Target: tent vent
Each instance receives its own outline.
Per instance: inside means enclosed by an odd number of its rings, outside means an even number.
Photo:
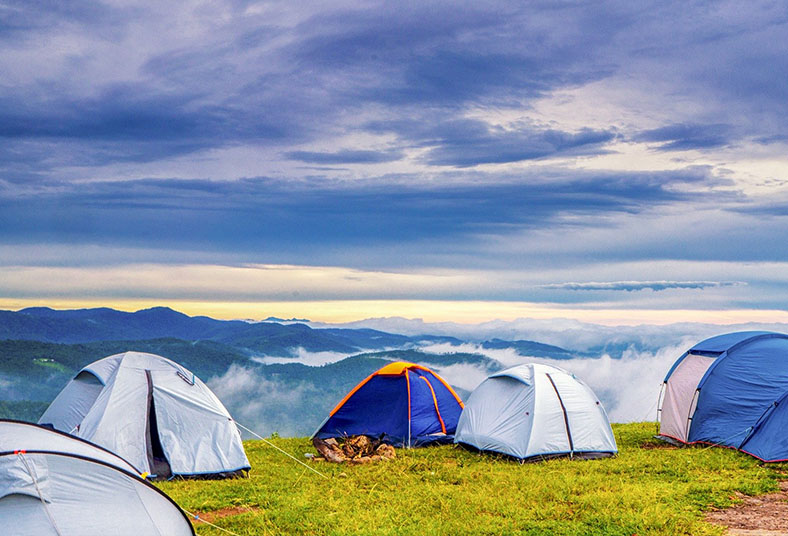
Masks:
[[[183,371],[177,370],[177,375],[184,381],[190,385],[194,385],[195,383],[194,375],[192,374],[191,378],[182,372]]]

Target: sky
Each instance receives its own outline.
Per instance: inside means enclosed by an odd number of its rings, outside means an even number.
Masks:
[[[0,15],[0,308],[111,306],[128,311],[159,304],[220,318],[304,317],[331,323],[390,316],[459,322],[561,317],[610,324],[686,322],[788,322],[788,6],[782,2],[344,2],[134,2],[70,2],[1,0]]]

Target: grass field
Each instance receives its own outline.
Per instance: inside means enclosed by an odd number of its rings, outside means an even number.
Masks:
[[[704,511],[733,504],[735,491],[750,495],[775,491],[782,466],[763,465],[749,456],[725,448],[671,448],[651,438],[655,431],[654,423],[613,425],[620,452],[616,458],[588,461],[561,459],[538,463],[521,464],[447,446],[397,451],[397,459],[372,465],[350,466],[311,462],[330,478],[323,479],[258,440],[244,443],[253,468],[248,479],[224,481],[186,481],[161,483],[160,487],[189,512],[199,512],[216,525],[240,535],[285,534],[333,535],[348,534],[437,534],[674,535],[723,534],[723,529],[704,522]],[[307,438],[275,438],[274,443],[302,459],[305,452],[315,452]],[[195,527],[199,535],[212,536],[226,533],[196,521]]]

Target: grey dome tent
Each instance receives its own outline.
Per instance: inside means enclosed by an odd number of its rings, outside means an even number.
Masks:
[[[483,451],[496,452],[524,460],[565,456],[587,458],[611,456],[617,452],[616,444],[605,410],[591,389],[571,374],[559,368],[538,364],[523,364],[491,375],[473,391],[466,402],[455,433],[455,442]]]
[[[190,371],[163,357],[148,353],[126,352],[99,360],[83,368],[58,395],[38,422],[88,440],[118,454],[144,473],[159,477],[182,476],[221,477],[238,475],[250,468],[237,427],[226,409],[210,389]]]
[[[18,451],[37,452],[57,452],[100,461],[136,475],[140,474],[139,470],[121,457],[104,448],[83,439],[43,426],[27,422],[4,419],[0,419],[0,452]]]
[[[162,536],[194,536],[194,531],[184,512],[162,492],[127,468],[126,462],[101,448],[60,433],[17,422],[1,421],[0,426],[0,515],[3,536]]]

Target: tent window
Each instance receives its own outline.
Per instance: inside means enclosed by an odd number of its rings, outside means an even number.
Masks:
[[[96,375],[89,371],[83,370],[75,377],[75,380],[85,383],[98,385],[103,386],[102,382]]]

